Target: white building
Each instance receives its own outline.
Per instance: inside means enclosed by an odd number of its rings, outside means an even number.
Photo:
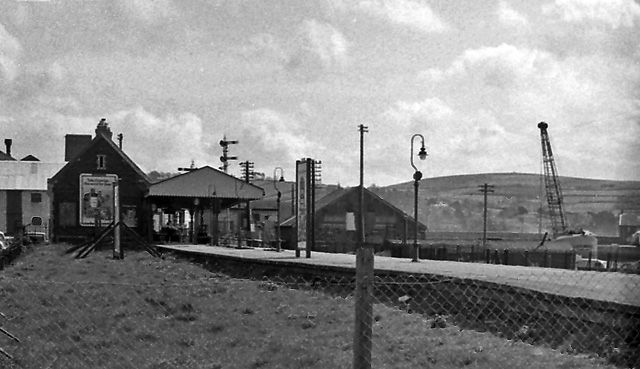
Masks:
[[[42,217],[44,228],[48,227],[50,215],[50,201],[47,191],[47,180],[61,169],[66,163],[49,163],[34,161],[0,160],[0,230],[11,236],[19,234],[25,226],[30,224],[33,217]]]

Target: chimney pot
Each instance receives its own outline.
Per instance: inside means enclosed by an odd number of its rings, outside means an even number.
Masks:
[[[95,130],[96,136],[101,135],[102,135],[109,139],[112,139],[112,133],[110,129],[107,121],[106,118],[102,118],[98,124]]]

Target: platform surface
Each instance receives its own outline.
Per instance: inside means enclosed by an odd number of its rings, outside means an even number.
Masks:
[[[640,307],[640,275],[626,274],[614,272],[581,271],[549,268],[501,265],[450,261],[422,260],[414,262],[409,259],[375,256],[374,261],[374,270],[403,272],[417,274],[431,274],[497,283],[570,297],[582,297],[587,299],[612,302]],[[242,248],[184,244],[155,245],[163,249],[203,255],[215,255],[240,259],[259,260],[288,264],[319,265],[355,269],[355,255],[351,254],[312,252],[311,258],[305,258],[305,252],[301,250],[301,257],[297,258],[293,250],[283,250],[279,252],[270,249],[256,248]]]

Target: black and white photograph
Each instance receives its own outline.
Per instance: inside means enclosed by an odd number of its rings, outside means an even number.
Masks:
[[[640,368],[640,0],[0,0],[0,369],[48,369],[407,368]]]

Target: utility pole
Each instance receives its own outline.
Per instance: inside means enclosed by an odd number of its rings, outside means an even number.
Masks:
[[[358,233],[358,247],[363,248],[365,243],[364,216],[364,191],[363,187],[364,179],[364,134],[368,132],[368,127],[361,124],[358,127],[360,134],[360,163],[359,194],[359,215],[358,224],[359,228]]]
[[[243,178],[246,183],[250,183],[251,179],[253,179],[254,173],[253,169],[254,167],[254,163],[250,161],[245,161],[240,163],[242,167],[242,174]]]
[[[242,175],[246,183],[250,183],[251,179],[253,179],[255,173],[253,169],[254,169],[254,163],[248,160],[240,163],[242,167]],[[246,202],[246,209],[247,231],[251,233],[251,221],[250,202],[248,199]]]
[[[494,191],[494,187],[493,185],[489,185],[486,183],[482,184],[484,185],[477,186],[479,187],[479,191],[483,193],[484,195],[483,219],[483,237],[482,246],[486,248],[486,243],[487,221],[487,201],[488,193],[493,193]]]
[[[360,174],[358,224],[356,228],[358,235],[358,245],[356,253],[356,278],[355,301],[355,320],[353,350],[353,369],[371,369],[372,336],[373,318],[373,307],[372,298],[373,294],[374,262],[374,256],[372,247],[365,247],[364,226],[364,189],[363,185],[364,161],[364,133],[368,132],[368,127],[361,124],[358,127],[360,134]]]

